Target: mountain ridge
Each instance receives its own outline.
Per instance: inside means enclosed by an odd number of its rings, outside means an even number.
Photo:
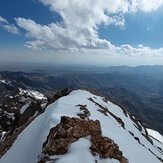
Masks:
[[[101,158],[97,152],[94,156],[90,153],[89,148],[91,146],[91,142],[89,137],[80,137],[82,138],[69,145],[68,153],[63,155],[52,155],[52,156],[44,154],[44,148],[46,140],[50,137],[55,135],[54,132],[51,136],[50,129],[60,124],[60,118],[63,116],[67,116],[70,118],[75,118],[87,121],[90,120],[99,120],[101,128],[102,135],[111,139],[118,145],[120,150],[122,151],[122,155],[127,159],[129,163],[138,163],[142,162],[154,163],[152,162],[158,163],[162,162],[163,157],[163,153],[161,149],[162,145],[158,147],[150,142],[147,137],[151,140],[144,126],[139,122],[135,123],[130,117],[132,117],[128,113],[123,111],[121,108],[102,97],[93,94],[85,90],[74,90],[67,95],[60,98],[54,102],[49,105],[42,114],[41,114],[33,121],[30,124],[18,137],[11,148],[7,152],[1,159],[3,163],[9,163],[9,160],[19,163],[32,163],[40,161],[39,159],[46,157],[52,161],[63,162],[67,159],[67,161],[78,160],[77,162],[81,162],[74,153],[75,151],[71,149],[77,148],[79,151],[85,149],[86,163],[89,160],[100,162],[113,162],[118,163],[119,161],[109,155],[108,158]],[[63,141],[63,137],[59,137],[57,141]],[[82,140],[86,146],[80,146]],[[68,132],[69,134],[69,130],[66,130],[66,136]],[[135,118],[132,115],[133,120]],[[89,134],[85,136],[90,136]]]

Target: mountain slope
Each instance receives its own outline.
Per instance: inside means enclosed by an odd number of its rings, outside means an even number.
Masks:
[[[4,102],[0,103],[0,154],[1,154],[3,146],[2,144],[5,140],[6,142],[5,138],[12,136],[14,132],[20,130],[17,128],[24,126],[23,128],[24,128],[26,123],[30,123],[27,121],[30,121],[36,117],[39,113],[43,111],[47,103],[48,102],[46,97],[44,95],[37,91],[31,90],[24,90],[18,87],[15,87],[14,91],[10,92],[9,93],[7,89],[4,89],[4,93],[7,94],[3,97],[3,101]],[[5,83],[7,86],[9,85]],[[7,143],[8,145],[10,144],[8,143]]]
[[[146,129],[131,115],[114,104],[102,97],[93,94],[87,91],[81,90],[72,91],[68,96],[66,96],[61,98],[55,102],[51,104],[46,108],[45,112],[38,116],[18,137],[11,148],[7,152],[1,159],[0,161],[4,163],[16,162],[17,163],[24,163],[47,162],[49,162],[42,158],[46,158],[58,163],[67,162],[88,162],[86,163],[94,162],[123,163],[123,162],[126,157],[128,163],[161,163],[163,159],[163,155],[162,146],[158,148],[152,144],[152,140],[148,136]],[[91,132],[85,135],[77,137],[73,136],[71,141],[69,142],[67,150],[65,154],[54,155],[55,147],[54,144],[56,143],[55,139],[49,139],[55,137],[56,139],[55,135],[60,129],[64,128],[62,122],[63,116],[72,117],[76,117],[78,121],[82,120],[83,124],[91,120],[95,121],[98,120],[100,127],[101,133],[100,138],[110,140],[116,149],[116,151],[123,152],[118,154],[124,158],[123,160],[120,158],[114,157],[110,154],[108,154],[108,157],[102,157],[103,155],[98,152],[92,153],[90,149],[93,142]],[[57,138],[59,142],[63,142],[68,139],[67,135],[64,139],[60,136]],[[49,145],[54,148],[54,149],[51,148],[48,154],[44,151],[48,144]],[[114,153],[113,147],[112,151],[108,146],[107,150]],[[61,126],[55,133],[55,127]],[[73,133],[74,136],[76,130],[73,130],[73,126],[71,126]],[[67,126],[66,135],[69,133],[69,128]],[[83,130],[82,126],[80,130]],[[98,151],[101,151],[100,147],[99,150]],[[54,130],[54,133],[51,131]]]

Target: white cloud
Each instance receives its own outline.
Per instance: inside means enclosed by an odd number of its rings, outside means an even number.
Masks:
[[[153,49],[152,48],[141,45],[139,45],[136,47],[134,47],[128,44],[123,45],[119,46],[115,46],[111,44],[110,45],[108,49],[96,49],[96,50],[94,49],[86,50],[82,53],[85,54],[98,54],[99,56],[104,54],[105,55],[113,56],[116,57],[116,56],[118,57],[122,56],[139,57],[163,57],[163,48]]]
[[[35,49],[46,48],[50,48],[55,50],[57,49],[61,50],[66,49],[84,49],[82,48],[89,49],[108,49],[110,46],[110,42],[106,40],[99,38],[98,33],[98,26],[102,24],[108,25],[110,24],[114,24],[118,26],[124,26],[125,20],[121,12],[127,12],[128,8],[127,1],[119,0],[114,1],[112,0],[85,0],[81,1],[73,0],[64,0],[60,1],[46,0],[39,0],[45,5],[50,6],[51,10],[59,13],[63,20],[61,23],[53,23],[46,25],[42,25],[35,22],[33,20],[21,18],[17,18],[16,21],[19,27],[25,29],[27,38],[28,37],[32,39],[25,46]],[[112,14],[112,16],[109,15]]]
[[[149,57],[156,56],[154,57],[159,56],[157,57],[163,56],[163,48],[155,49],[151,49],[153,48],[146,47],[142,45],[138,45],[138,46],[139,47],[135,48],[130,45],[123,45],[119,47],[119,50],[121,54],[125,55],[129,55],[134,57],[135,56],[145,56],[143,57],[147,56]]]
[[[28,48],[33,50],[40,51],[43,49],[44,42],[39,40],[34,40],[36,41],[27,41],[25,45],[24,46]]]
[[[11,33],[15,34],[19,34],[19,30],[18,29],[15,25],[11,24],[4,18],[0,16],[0,27],[1,27]]]
[[[8,23],[8,21],[4,18],[0,16],[0,23]]]
[[[34,43],[34,41],[38,42],[38,40],[43,43],[39,44],[38,45],[38,46],[43,45],[49,48],[58,49],[63,49],[82,48],[106,48],[110,45],[108,41],[99,39],[97,31],[92,28],[85,28],[79,27],[79,28],[72,26],[71,27],[66,25],[67,24],[56,24],[52,23],[48,25],[41,25],[33,21],[33,20],[21,18],[17,18],[16,21],[19,27],[20,27],[26,30],[26,36],[35,40],[31,41]]]
[[[130,0],[130,5],[129,7],[131,11],[135,12],[139,10],[145,12],[150,12],[155,11],[159,8],[163,6],[163,0]]]
[[[98,31],[99,25],[103,24],[107,26],[113,24],[117,26],[123,27],[125,23],[125,19],[124,14],[129,13],[142,11],[143,12],[151,12],[156,10],[163,5],[163,0],[38,0],[44,5],[50,7],[51,11],[56,12],[62,17],[62,22],[55,23],[53,22],[46,25],[42,25],[30,19],[20,18],[15,18],[17,24],[20,28],[24,29],[26,33],[26,37],[28,37],[29,41],[25,43],[25,46],[32,49],[37,50],[47,49],[55,51],[64,51],[70,50],[74,52],[79,50],[83,52],[92,53],[99,53],[98,49],[99,50],[104,53],[114,55],[146,56],[158,55],[163,55],[163,48],[157,49],[153,49],[146,47],[142,45],[135,48],[129,45],[123,45],[119,47],[114,46],[107,40],[99,38]],[[7,23],[9,22],[0,16],[0,21],[4,28],[9,31],[15,28],[15,34],[17,29],[14,25]]]
[[[2,25],[3,28],[9,32],[15,34],[19,34],[19,30],[18,29],[15,25],[11,24],[6,24]]]

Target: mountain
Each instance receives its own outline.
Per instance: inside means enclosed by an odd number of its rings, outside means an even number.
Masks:
[[[155,137],[149,129],[148,132],[140,121],[136,119],[133,115],[111,102],[105,98],[85,90],[75,90],[69,93],[65,91],[54,96],[50,103],[45,109],[45,111],[39,114],[17,137],[11,147],[5,152],[0,161],[4,163],[16,162],[17,163],[36,163],[34,162],[43,163],[53,162],[60,163],[70,163],[74,162],[79,163],[92,163],[94,162],[101,163],[159,163],[163,162],[163,145],[159,137]],[[148,134],[149,130],[150,135]]]
[[[33,67],[33,71],[17,72],[6,71],[0,72],[0,80],[9,83],[10,81],[10,87],[4,86],[4,82],[0,82],[0,88],[1,93],[0,104],[6,94],[11,94],[20,87],[25,90],[34,90],[42,93],[47,97],[52,97],[54,93],[60,90],[65,88],[80,89],[85,89],[96,90],[101,94],[105,96],[123,108],[129,110],[133,114],[137,116],[137,118],[141,120],[144,125],[158,131],[163,135],[163,84],[163,66],[149,66],[129,67],[125,66],[117,67],[108,67],[104,68],[94,67],[69,67],[49,67],[37,69]]]

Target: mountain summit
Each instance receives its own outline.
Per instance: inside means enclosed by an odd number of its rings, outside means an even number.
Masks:
[[[45,111],[36,118],[19,134],[11,147],[1,158],[0,162],[5,163],[9,163],[13,162],[18,163],[54,163],[52,162],[61,163],[70,163],[74,162],[79,163],[123,163],[159,163],[163,162],[163,143],[154,136],[149,136],[148,132],[144,126],[132,115],[130,113],[109,101],[105,98],[91,93],[85,90],[75,90],[53,102],[46,107]]]

